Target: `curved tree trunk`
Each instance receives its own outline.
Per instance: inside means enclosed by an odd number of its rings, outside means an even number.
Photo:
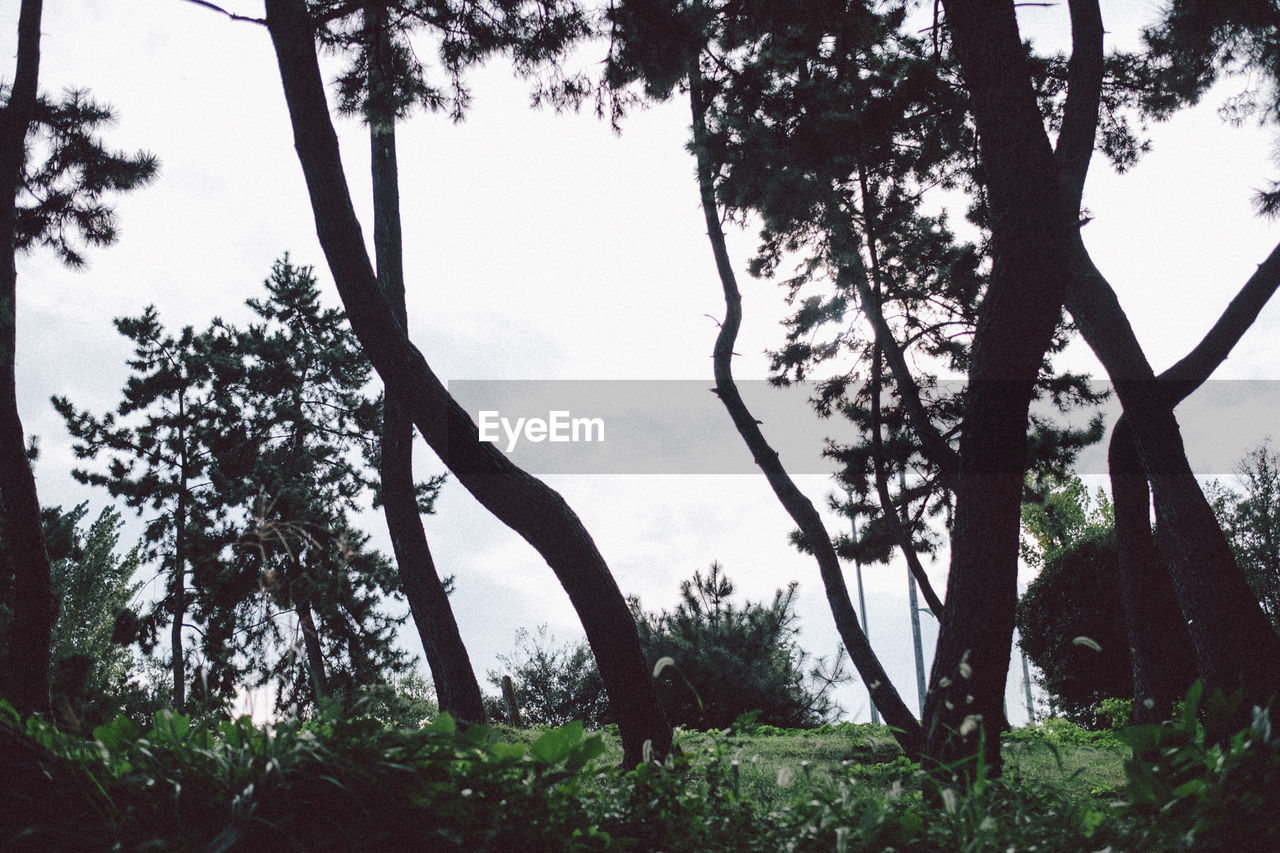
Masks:
[[[1167,718],[1187,687],[1195,660],[1186,624],[1166,562],[1157,551],[1152,536],[1150,520],[1151,493],[1128,417],[1122,415],[1112,432],[1109,460],[1116,520],[1118,556],[1134,670],[1135,697],[1134,718],[1138,723],[1153,723]],[[1207,380],[1229,354],[1280,285],[1280,245],[1276,246],[1252,275],[1197,346],[1158,378],[1173,407]]]
[[[818,512],[792,480],[740,396],[732,375],[733,346],[742,320],[741,299],[720,224],[713,185],[713,168],[706,150],[705,108],[702,101],[701,78],[695,62],[690,71],[690,99],[693,117],[693,136],[701,201],[726,304],[726,314],[714,347],[715,390],[777,497],[802,532],[807,549],[815,556],[839,634],[875,705],[907,754],[917,756],[921,745],[921,727],[896,690],[876,656],[858,622],[835,550]]]
[[[41,0],[23,0],[19,14],[17,63],[7,105],[0,112],[0,503],[7,549],[6,558],[14,575],[13,612],[5,671],[0,674],[0,690],[24,714],[48,709],[50,698],[50,646],[56,607],[52,592],[49,561],[44,542],[36,484],[26,452],[25,436],[18,410],[15,373],[16,339],[16,288],[17,276],[15,252],[16,196],[22,176],[27,131],[33,118],[37,99],[40,52]]]
[[[1172,407],[1196,385],[1189,361],[1158,382],[1111,287],[1094,266],[1077,233],[1073,247],[1072,265],[1073,281],[1066,303],[1081,331],[1109,373],[1130,423],[1142,466],[1154,494],[1155,507],[1174,588],[1194,646],[1199,673],[1206,686],[1230,692],[1243,690],[1245,701],[1240,712],[1240,722],[1247,725],[1250,706],[1265,706],[1280,687],[1280,640],[1240,572],[1229,545],[1190,468]]]
[[[987,292],[979,309],[974,338],[959,467],[955,483],[956,509],[952,534],[952,556],[946,601],[925,709],[926,754],[934,770],[942,771],[982,750],[986,773],[999,773],[1004,688],[1010,659],[1017,593],[1019,523],[1025,461],[1027,416],[1037,374],[1061,315],[1062,295],[1066,287],[1067,233],[1075,217],[1064,215],[1054,158],[1037,105],[1011,0],[950,0],[944,3],[952,40],[964,74],[980,136],[982,165],[991,219],[993,266]],[[1073,70],[1063,135],[1075,134],[1074,122],[1088,120],[1088,110],[1073,112],[1071,101],[1085,95]],[[1097,61],[1101,61],[1101,27],[1096,40]],[[1076,25],[1076,3],[1072,4],[1073,30]]]
[[[418,508],[412,468],[413,422],[401,400],[387,387],[384,398],[384,420],[380,458],[381,498],[401,581],[432,674],[438,706],[460,720],[481,723],[485,720],[482,694],[445,590],[438,574]],[[372,46],[369,72],[371,165],[374,215],[374,239],[378,282],[397,321],[407,334],[408,324],[405,291],[395,131],[396,116],[387,91],[394,86],[385,67],[391,47],[386,25],[386,9],[375,4],[366,9],[366,25]]]
[[[485,508],[531,543],[556,574],[581,619],[619,725],[626,764],[642,762],[647,743],[655,754],[664,754],[671,746],[672,734],[647,667],[627,604],[604,560],[581,521],[558,493],[512,464],[494,445],[479,440],[478,427],[448,392],[407,337],[382,293],[367,253],[342,168],[337,139],[328,110],[316,55],[313,30],[303,0],[266,0],[267,22],[277,57],[297,151],[311,201],[319,239],[353,329],[390,393],[402,401],[429,445]]]

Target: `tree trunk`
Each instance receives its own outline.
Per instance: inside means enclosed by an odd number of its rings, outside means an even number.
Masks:
[[[559,494],[511,463],[494,445],[480,441],[477,426],[446,390],[408,338],[381,292],[368,256],[342,168],[337,139],[328,110],[315,51],[314,34],[302,0],[266,0],[267,20],[277,57],[297,151],[310,197],[319,238],[353,329],[387,387],[405,406],[429,445],[480,503],[531,544],[556,574],[581,619],[620,727],[626,764],[642,762],[647,743],[655,754],[665,754],[673,737],[647,666],[628,606],[604,560],[580,520]]]
[[[926,755],[933,770],[941,772],[982,751],[985,771],[997,775],[1001,769],[1000,743],[1004,688],[1009,665],[1017,594],[1019,524],[1025,462],[1027,418],[1034,382],[1061,315],[1062,295],[1066,287],[1067,227],[1057,185],[1057,169],[1030,81],[1012,1],[951,0],[944,5],[953,43],[962,67],[980,137],[982,167],[992,230],[993,266],[987,291],[979,310],[974,337],[958,473],[950,575],[925,712]],[[971,765],[960,769],[967,774],[977,770]],[[1101,30],[1096,45],[1101,59]]]
[[[1191,681],[1196,661],[1169,572],[1157,550],[1150,523],[1150,491],[1132,435],[1131,424],[1123,415],[1113,430],[1109,451],[1109,466],[1116,535],[1118,566],[1134,676],[1134,723],[1156,723],[1169,718],[1174,702],[1182,697]]]
[[[1265,706],[1280,687],[1280,640],[1240,572],[1228,543],[1191,470],[1172,407],[1209,375],[1204,366],[1212,363],[1210,350],[1223,358],[1230,348],[1218,333],[1227,320],[1216,325],[1206,340],[1213,338],[1157,380],[1110,285],[1092,263],[1077,232],[1071,259],[1073,279],[1066,303],[1082,333],[1110,375],[1130,423],[1143,470],[1152,487],[1158,523],[1173,584],[1194,648],[1200,677],[1208,687],[1245,693],[1239,723],[1247,725],[1252,705]],[[1155,644],[1163,640],[1154,636],[1141,642]]]
[[[417,504],[412,467],[413,423],[406,408],[388,386],[385,391],[380,471],[383,507],[402,584],[432,674],[438,705],[457,719],[479,723],[485,722],[482,694],[443,584],[436,569]],[[407,310],[405,292],[395,131],[396,114],[388,99],[392,85],[384,66],[390,47],[385,8],[374,5],[366,8],[366,26],[372,43],[369,67],[369,115],[374,222],[374,239],[378,282],[397,321],[407,334]]]
[[[304,596],[296,600],[295,610],[297,614],[305,652],[305,662],[313,694],[313,701],[317,710],[321,709],[323,701],[328,695],[328,689],[323,650],[308,597]]]
[[[13,607],[8,654],[0,688],[22,714],[49,709],[50,696],[50,644],[56,608],[52,592],[49,561],[44,543],[37,490],[26,452],[25,437],[17,405],[16,382],[16,195],[21,182],[27,131],[34,116],[38,87],[41,0],[23,0],[19,14],[17,63],[8,102],[0,116],[0,332],[0,501],[9,561],[14,572]]]
[[[899,743],[909,756],[918,756],[921,744],[921,728],[889,679],[858,622],[835,550],[818,512],[792,480],[740,396],[732,375],[733,346],[742,320],[741,299],[720,224],[712,181],[713,169],[705,144],[706,134],[700,75],[696,65],[690,69],[690,99],[693,117],[694,148],[697,153],[699,186],[704,215],[726,303],[726,315],[715,344],[713,361],[717,393],[780,502],[802,531],[806,547],[816,558],[835,623],[851,659],[867,687],[871,700],[889,726],[893,727]]]

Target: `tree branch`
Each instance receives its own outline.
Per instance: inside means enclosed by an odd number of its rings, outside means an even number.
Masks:
[[[233,21],[237,21],[251,23],[266,27],[266,20],[261,18],[257,18],[239,15],[221,7],[207,0],[183,0],[183,2],[191,3],[208,9],[226,16]]]
[[[1069,0],[1072,29],[1073,52],[1068,67],[1068,92],[1064,109],[1063,121],[1055,152],[1060,172],[1060,181],[1066,213],[1074,218],[1078,216],[1085,181],[1094,146],[1104,73],[1103,25],[1098,0]]]

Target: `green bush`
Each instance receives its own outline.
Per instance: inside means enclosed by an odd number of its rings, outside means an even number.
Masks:
[[[725,729],[745,713],[757,712],[758,723],[787,728],[815,726],[828,721],[838,709],[827,695],[832,684],[842,675],[822,673],[820,666],[806,670],[806,657],[797,645],[794,607],[795,583],[777,591],[771,603],[747,602],[739,606],[730,600],[735,589],[718,563],[712,563],[706,575],[698,572],[681,584],[681,600],[673,610],[645,613],[636,599],[631,602],[644,652],[651,666],[668,661],[656,683],[667,717],[675,724],[701,730]]]
[[[899,851],[903,853],[1027,850],[1228,851],[1280,850],[1274,811],[1280,800],[1280,751],[1266,712],[1255,710],[1251,726],[1232,732],[1240,701],[1195,687],[1174,722],[1125,730],[1133,750],[1120,796],[1091,795],[1092,781],[1076,781],[1065,760],[1079,753],[1110,755],[1117,738],[1056,719],[1011,735],[1010,758],[1020,754],[1019,742],[1058,759],[1059,775],[1030,774],[1014,759],[1002,780],[972,775],[968,786],[937,790],[927,802],[919,765],[902,757],[875,766],[836,756],[884,733],[833,725],[824,735],[737,725],[724,732],[681,735],[682,749],[627,770],[617,767],[617,749],[578,723],[541,731],[458,726],[445,714],[419,730],[393,730],[370,718],[344,719],[333,705],[312,721],[256,726],[247,718],[202,727],[177,714],[160,713],[146,732],[122,716],[84,739],[37,719],[24,721],[0,702],[0,849],[32,851],[105,849],[538,851]],[[771,786],[749,775],[743,759],[766,754],[758,769],[777,778]]]

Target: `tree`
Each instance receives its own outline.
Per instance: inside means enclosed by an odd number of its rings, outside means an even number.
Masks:
[[[399,596],[400,589],[393,565],[367,547],[368,537],[348,521],[376,485],[365,459],[376,456],[380,407],[365,391],[372,372],[341,310],[321,306],[318,284],[310,268],[294,266],[287,257],[276,263],[264,284],[268,297],[247,301],[259,321],[242,330],[226,327],[220,335],[228,350],[216,364],[229,366],[214,373],[211,410],[204,415],[226,439],[211,446],[214,488],[231,507],[252,507],[252,514],[231,527],[239,531],[229,566],[209,563],[218,573],[196,581],[203,594],[200,606],[214,634],[205,638],[206,649],[235,648],[237,631],[258,648],[258,679],[276,683],[278,702],[301,708],[334,696],[352,705],[362,689],[374,687],[405,667],[404,654],[394,647],[394,630],[400,622],[379,610],[382,596]],[[293,612],[297,620],[297,643],[287,642],[280,620],[247,613],[265,606]],[[291,648],[301,644],[303,656],[287,652],[268,667],[261,653],[271,646]],[[215,660],[225,682],[233,668],[224,658]],[[435,495],[422,496],[428,508]]]
[[[1051,693],[1051,705],[1074,723],[1091,728],[1098,727],[1097,704],[1106,698],[1125,698],[1132,695],[1132,665],[1124,616],[1113,530],[1097,529],[1087,532],[1046,559],[1041,571],[1019,600],[1017,624],[1022,649],[1043,674],[1042,685]]]
[[[758,711],[757,722],[784,727],[810,727],[828,721],[838,710],[829,696],[830,687],[846,678],[840,658],[828,669],[819,661],[806,671],[807,657],[796,644],[795,582],[776,592],[771,602],[732,603],[735,588],[719,564],[714,561],[705,574],[698,572],[681,584],[681,601],[672,611],[645,611],[638,598],[629,599],[647,662],[658,671],[659,690],[668,718],[678,725],[704,730],[724,728],[746,713]],[[555,646],[543,627],[533,639],[524,631],[517,633],[518,654],[498,657],[514,680],[525,722],[559,725],[576,719],[596,728],[615,720],[601,692],[601,678],[590,649],[585,642]],[[490,671],[489,682],[500,689],[503,673]]]
[[[446,99],[427,80],[406,39],[409,26],[426,23],[412,14],[391,19],[388,9],[377,3],[363,6],[357,26],[349,27],[341,16],[329,22],[320,38],[346,47],[354,54],[352,67],[340,80],[340,111],[362,114],[369,127],[374,216],[374,242],[378,282],[398,322],[407,332],[408,320],[406,307],[395,126],[416,104],[431,109],[443,109]],[[483,722],[485,714],[481,692],[433,559],[422,523],[412,472],[413,424],[403,403],[387,391],[380,457],[380,495],[403,585],[425,652],[441,706],[459,719]],[[489,51],[524,35],[494,29],[494,21],[481,21],[463,11],[461,23],[433,19],[434,28],[454,32],[451,37],[490,42]],[[449,68],[457,92],[463,61]],[[451,106],[456,119],[462,116],[463,103],[460,94]]]
[[[1240,482],[1240,490],[1230,489],[1219,484],[1212,492],[1215,510],[1232,543],[1232,547],[1250,585],[1274,627],[1280,632],[1280,456],[1267,441],[1249,451],[1234,470]]]
[[[196,553],[211,551],[207,537],[211,507],[195,491],[207,473],[210,457],[202,452],[206,435],[203,411],[209,402],[210,365],[189,325],[176,338],[165,333],[154,307],[148,307],[140,317],[116,319],[116,329],[134,343],[134,357],[128,364],[136,372],[127,380],[117,412],[98,418],[87,412],[77,412],[68,399],[56,396],[51,400],[77,443],[73,448],[78,459],[91,459],[106,451],[111,454],[106,473],[76,468],[72,475],[81,482],[104,487],[139,513],[149,508],[158,512],[146,525],[147,561],[160,559],[170,579],[165,597],[156,603],[151,622],[167,615],[170,626],[170,660],[173,707],[181,712],[185,708],[187,680],[183,633],[188,603],[186,576]],[[119,426],[117,416],[136,422]]]
[[[17,404],[15,375],[16,333],[17,253],[39,243],[52,246],[64,261],[74,266],[84,263],[76,247],[77,239],[89,245],[107,245],[114,241],[113,214],[102,196],[142,186],[154,177],[158,163],[148,154],[129,155],[108,151],[93,132],[110,118],[110,112],[73,92],[62,105],[51,105],[38,96],[42,0],[23,0],[19,12],[16,68],[0,123],[0,507],[9,544],[2,573],[14,578],[13,617],[7,667],[0,675],[0,689],[24,713],[49,707],[49,647],[55,611],[50,578],[50,568],[40,525],[40,507]],[[29,138],[34,129],[48,134],[43,158],[36,154]]]
[[[973,102],[949,64],[917,38],[904,34],[905,4],[817,3],[764,10],[735,2],[665,4],[621,3],[614,18],[620,77],[642,76],[648,93],[664,97],[686,74],[694,113],[693,143],[710,234],[718,242],[717,196],[731,215],[760,217],[763,237],[751,270],[769,274],[801,252],[797,274],[786,281],[792,298],[814,280],[830,279],[835,294],[807,297],[789,322],[787,345],[774,358],[782,380],[801,379],[816,364],[854,350],[863,368],[871,360],[872,382],[858,383],[852,369],[819,387],[819,411],[846,411],[870,434],[864,446],[834,450],[847,464],[845,482],[865,496],[872,481],[877,500],[850,508],[873,513],[868,544],[886,556],[885,542],[903,550],[935,613],[942,610],[916,557],[922,518],[909,510],[912,499],[936,511],[952,491],[957,497],[957,520],[964,521],[971,505],[980,515],[970,535],[976,556],[952,549],[965,565],[1000,566],[1000,583],[973,585],[981,594],[1008,593],[1010,631],[1017,559],[989,560],[1001,541],[977,534],[991,511],[1006,514],[1020,490],[1021,466],[1028,457],[1060,466],[1075,448],[1101,435],[1099,425],[1079,434],[1037,426],[1037,442],[1026,441],[1030,396],[1039,389],[1070,406],[1092,399],[1078,377],[1056,377],[1046,371],[1046,355],[1063,344],[1055,311],[1041,312],[1033,287],[1008,300],[990,298],[994,279],[1017,254],[996,252],[992,275],[981,270],[982,252],[954,240],[944,217],[922,213],[924,197],[936,186],[978,189],[978,169],[971,157],[978,134],[965,117]],[[986,732],[992,761],[1009,648],[999,632],[977,636],[965,651],[975,658],[940,676],[965,694],[938,707],[961,715],[932,730]],[[909,367],[913,348],[929,360],[971,373],[964,397],[939,395]],[[1040,318],[1027,335],[989,335],[983,315],[994,307]],[[896,501],[889,491],[890,463],[905,471],[913,454],[924,459],[926,474]],[[818,340],[815,332],[856,305],[866,320],[832,341]],[[1037,117],[1041,105],[1029,84],[996,96]],[[721,245],[714,248],[728,303],[735,301],[730,266]],[[1018,163],[1049,162],[1044,149],[1018,151]],[[828,548],[803,523],[805,546],[819,555]],[[735,322],[726,321],[718,347],[727,358]],[[886,412],[880,394],[892,390],[900,399],[900,412]],[[984,197],[975,202],[977,224],[989,228]],[[751,448],[763,467],[777,463],[758,443]],[[1005,331],[1019,322],[1012,313],[990,326]],[[999,235],[983,248],[999,250],[1009,235]],[[751,419],[734,415],[746,437]],[[961,599],[962,610],[986,607]],[[1020,418],[1022,433],[1015,440],[1012,424]],[[841,625],[847,645],[859,641]],[[855,663],[862,670],[861,655],[850,645]],[[1008,51],[1022,53],[1016,37]]]
[[[719,564],[713,561],[705,575],[696,571],[692,579],[681,582],[681,600],[672,611],[643,612],[637,599],[631,599],[648,661],[656,667],[667,658],[670,662],[659,679],[659,690],[669,718],[676,724],[702,730],[726,728],[746,712],[759,711],[757,722],[783,727],[811,727],[830,720],[837,710],[827,692],[842,675],[837,661],[836,672],[824,676],[820,663],[807,672],[805,656],[796,643],[795,582],[776,592],[771,603],[752,602],[736,605],[730,600],[736,589]]]
[[[146,561],[158,561],[170,579],[168,593],[143,622],[148,631],[169,620],[174,705],[184,704],[192,690],[201,708],[215,710],[230,702],[239,686],[275,685],[279,706],[312,707],[330,695],[352,704],[404,665],[392,642],[396,621],[379,610],[382,597],[399,592],[392,566],[367,547],[368,536],[353,527],[348,516],[375,487],[364,460],[377,456],[380,402],[364,393],[371,371],[339,310],[322,307],[315,276],[284,258],[273,267],[265,299],[248,301],[260,321],[241,330],[216,320],[200,334],[188,326],[176,338],[165,331],[154,309],[115,322],[118,330],[135,342],[135,356],[118,411],[101,416],[79,411],[65,398],[54,398],[84,459],[107,455],[105,470],[76,470],[81,481],[105,487],[139,512],[156,511],[145,529]],[[196,648],[183,640],[192,633],[201,635]],[[185,662],[194,653],[200,659],[192,672]]]
[[[116,554],[123,521],[118,511],[107,506],[86,529],[81,529],[88,505],[82,504],[67,513],[45,511],[50,524],[51,579],[60,610],[53,630],[51,650],[55,712],[61,720],[87,732],[123,713],[138,717],[151,710],[146,689],[134,679],[137,663],[130,647],[137,637],[137,619],[132,607],[144,583],[135,577],[141,562],[142,544],[137,544],[122,554]]]
[[[267,23],[276,52],[295,142],[321,243],[354,331],[390,393],[406,401],[413,421],[429,445],[480,503],[534,546],[556,574],[582,620],[621,730],[625,761],[633,766],[642,760],[646,742],[661,754],[670,747],[672,736],[644,661],[625,601],[604,560],[579,519],[557,493],[511,464],[494,445],[479,441],[478,428],[447,391],[406,335],[381,291],[366,250],[343,173],[337,139],[327,105],[315,50],[315,25],[301,0],[268,0]]]

